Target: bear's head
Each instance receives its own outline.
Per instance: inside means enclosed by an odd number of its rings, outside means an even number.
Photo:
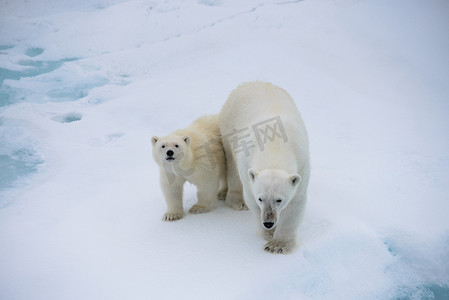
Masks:
[[[165,163],[179,163],[185,158],[189,156],[191,152],[190,149],[191,138],[189,136],[170,135],[161,137],[154,136],[152,137],[153,153],[153,157],[157,163],[161,165]]]
[[[291,201],[301,180],[301,176],[297,174],[288,174],[287,172],[280,170],[263,170],[259,172],[253,169],[249,169],[248,174],[252,188],[254,198],[261,210],[261,218],[262,226],[267,230],[275,228],[278,223],[280,213]]]

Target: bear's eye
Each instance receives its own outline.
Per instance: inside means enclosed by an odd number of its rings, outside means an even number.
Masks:
[[[179,148],[179,145],[177,144],[174,145],[176,146],[174,147]]]
[[[277,203],[281,203],[283,201],[281,199],[277,199],[276,201]]]
[[[163,145],[162,144],[162,148],[165,148],[167,146]]]
[[[262,199],[260,198],[258,198],[259,202],[262,202]]]

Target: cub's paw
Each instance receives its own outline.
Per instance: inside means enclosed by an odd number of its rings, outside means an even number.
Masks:
[[[176,221],[181,219],[185,216],[184,215],[183,213],[170,213],[168,212],[164,214],[162,220],[165,221]]]
[[[280,254],[286,254],[290,252],[292,250],[291,243],[290,243],[283,241],[277,241],[273,240],[268,242],[264,245],[264,250],[271,253]]]
[[[211,211],[211,209],[207,207],[197,204],[195,204],[190,208],[189,213],[193,214],[197,214],[206,213],[210,211]]]

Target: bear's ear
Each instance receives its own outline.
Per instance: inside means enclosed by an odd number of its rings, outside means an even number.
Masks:
[[[296,186],[300,183],[302,179],[300,175],[298,174],[292,174],[290,175],[289,176],[289,181],[292,185],[293,186],[295,187]]]
[[[184,136],[183,138],[184,142],[188,145],[190,145],[191,141],[191,138],[188,136]]]
[[[248,171],[248,175],[251,181],[254,182],[254,181],[258,174],[258,172],[251,168]]]
[[[157,142],[159,138],[160,137],[155,136],[154,135],[151,139],[153,145],[155,145]]]

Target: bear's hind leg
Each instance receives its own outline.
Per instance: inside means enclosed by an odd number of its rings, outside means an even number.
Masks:
[[[217,199],[221,201],[225,201],[227,193],[228,190],[226,189],[222,189],[224,190],[219,190],[217,195]]]
[[[214,209],[215,203],[217,199],[217,190],[216,186],[212,184],[212,186],[198,186],[197,189],[197,194],[198,202],[190,208],[189,213],[196,214],[205,213],[210,211]]]
[[[228,154],[230,151],[226,152],[227,156],[227,180],[228,190],[226,196],[225,203],[232,208],[236,210],[247,210],[248,208],[244,201],[243,196],[243,189],[241,181],[236,168],[235,163],[232,157],[232,154]]]
[[[228,190],[226,176],[225,174],[221,174],[219,180],[219,186],[217,195],[217,199],[223,201],[226,199],[226,195]]]

